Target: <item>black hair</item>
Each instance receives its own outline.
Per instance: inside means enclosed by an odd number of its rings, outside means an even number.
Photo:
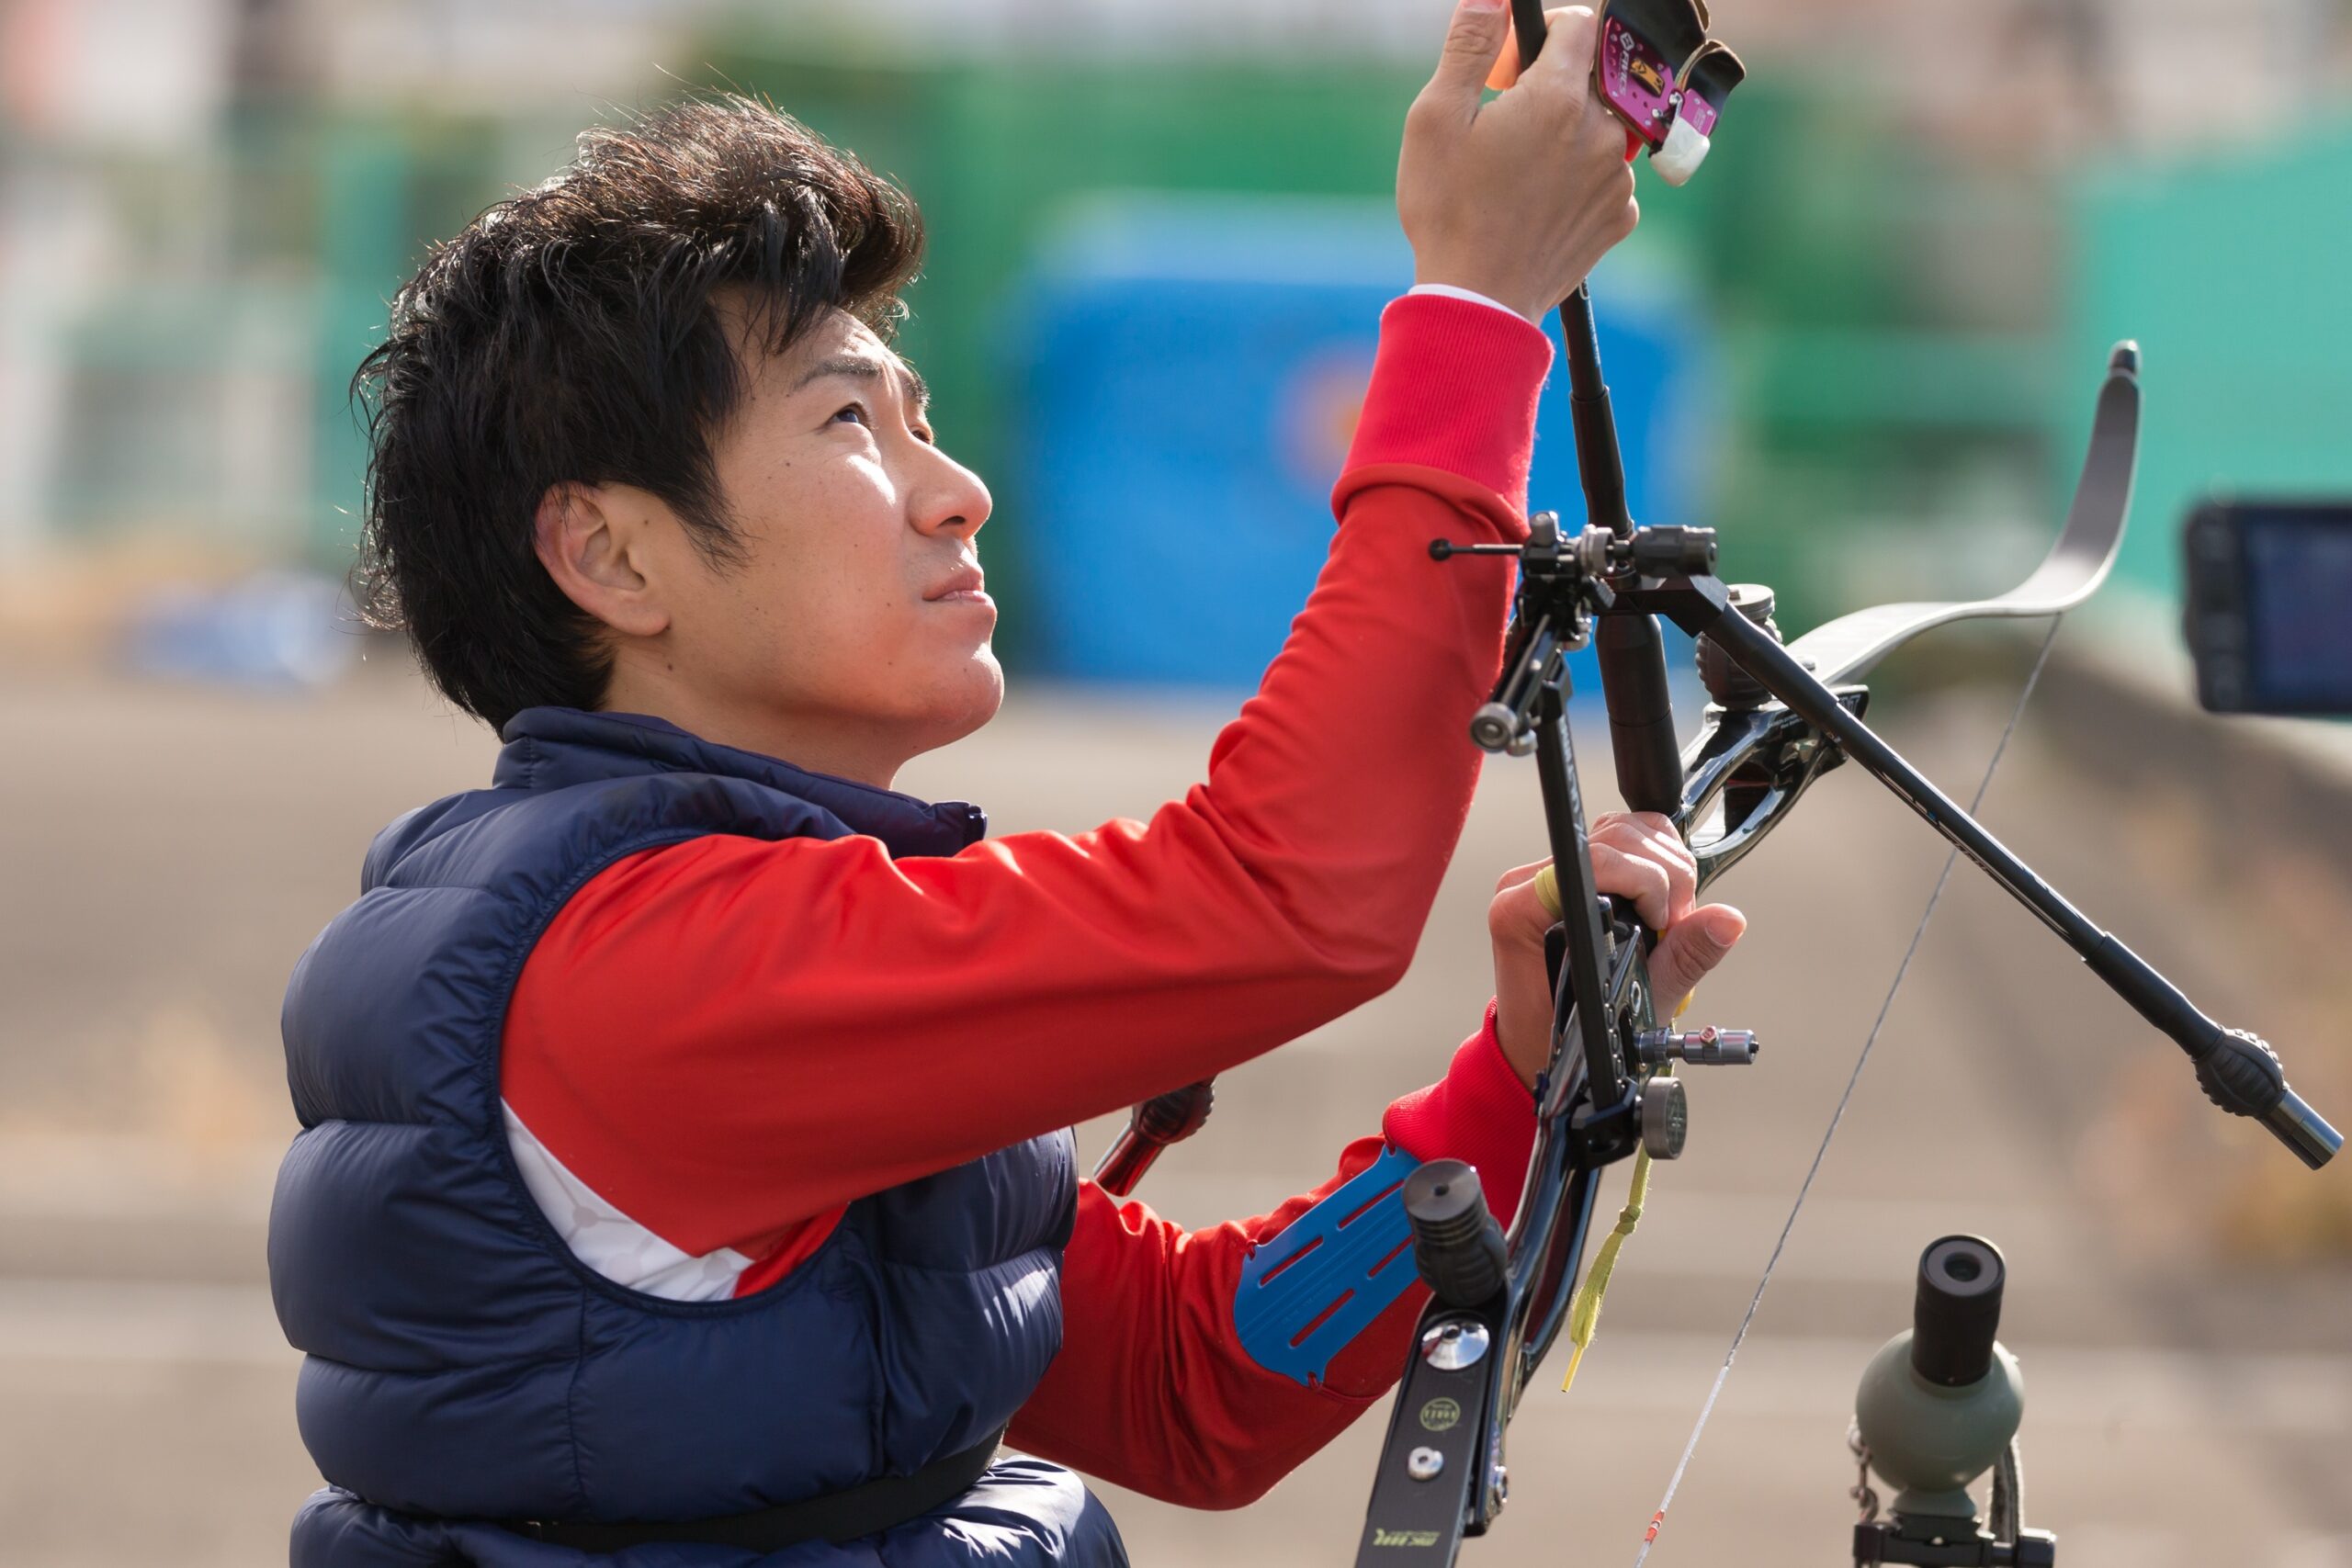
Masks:
[[[887,336],[905,312],[899,297],[921,264],[921,216],[907,193],[768,104],[730,96],[677,105],[625,126],[583,133],[573,163],[544,185],[487,209],[453,240],[436,246],[392,300],[388,338],[363,359],[352,389],[365,411],[370,451],[356,596],[370,626],[406,629],[429,676],[453,702],[497,728],[529,705],[600,706],[612,662],[598,623],[558,589],[534,553],[536,517],[543,495],[560,482],[631,484],[661,498],[681,517],[704,558],[722,570],[742,557],[717,479],[712,444],[745,395],[747,367],[719,304],[722,294],[741,297],[751,351],[780,355],[839,309]]]

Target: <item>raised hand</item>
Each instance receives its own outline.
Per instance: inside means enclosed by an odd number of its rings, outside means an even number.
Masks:
[[[1416,280],[1472,289],[1537,321],[1576,289],[1605,253],[1633,231],[1639,218],[1624,128],[1590,89],[1596,19],[1581,6],[1550,11],[1547,41],[1532,66],[1495,99],[1485,101],[1482,90],[1502,54],[1511,28],[1505,0],[1458,0],[1439,66],[1407,115],[1397,184],[1398,214],[1416,257]]]

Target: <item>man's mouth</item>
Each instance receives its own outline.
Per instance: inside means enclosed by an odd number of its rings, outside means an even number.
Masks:
[[[966,567],[924,596],[926,603],[991,603],[984,590],[984,574],[978,567]]]

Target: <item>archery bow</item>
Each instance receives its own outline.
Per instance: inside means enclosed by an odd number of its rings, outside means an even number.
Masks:
[[[1537,755],[1562,914],[1551,943],[1555,990],[1553,1063],[1539,1089],[1539,1129],[1527,1196],[1505,1246],[1479,1200],[1475,1174],[1451,1160],[1422,1167],[1405,1190],[1419,1265],[1434,1293],[1397,1397],[1367,1515],[1358,1563],[1452,1562],[1464,1537],[1483,1533],[1508,1497],[1502,1434],[1521,1394],[1561,1328],[1591,1221],[1600,1170],[1638,1150],[1659,1158],[1679,1154],[1688,1120],[1672,1064],[1744,1059],[1692,1050],[1693,1037],[1655,1028],[1645,964],[1652,936],[1593,887],[1566,707],[1568,651],[1596,644],[1622,792],[1637,809],[1667,810],[1699,854],[1702,887],[1751,850],[1824,770],[1850,759],[1893,790],[1955,846],[1878,1015],[1882,1026],[1959,855],[1967,854],[2075,949],[2098,976],[2189,1054],[2206,1094],[2223,1109],[2257,1119],[2314,1168],[2334,1156],[2342,1138],[2288,1087],[2275,1053],[2252,1034],[2222,1029],[2116,938],[2097,927],[1861,722],[1868,692],[1849,682],[1912,636],[1962,617],[2055,615],[2086,598],[2107,574],[2128,514],[2139,420],[2138,350],[2126,344],[2114,352],[2068,525],[2042,567],[2010,593],[1974,603],[1888,606],[1846,617],[1784,649],[1770,626],[1770,594],[1729,589],[1715,577],[1713,531],[1633,525],[1585,289],[1561,308],[1588,527],[1565,538],[1553,514],[1537,515],[1525,546],[1430,547],[1440,561],[1463,553],[1515,555],[1521,573],[1503,673],[1471,730],[1484,749]],[[1657,613],[1694,635],[1714,706],[1689,756],[1676,754]],[[1640,1549],[1645,1559],[1772,1273],[1770,1261]],[[1874,1024],[1781,1234],[1784,1245],[1879,1032]],[[1532,60],[1544,34],[1539,0],[1513,0],[1522,60]],[[1976,795],[1980,803],[2052,646],[2048,637]]]
[[[1634,1153],[1674,1158],[1688,1130],[1682,1086],[1670,1068],[1747,1060],[1712,1031],[1689,1035],[1657,1027],[1645,964],[1654,935],[1595,888],[1567,710],[1569,651],[1596,646],[1621,791],[1634,808],[1667,813],[1697,853],[1702,887],[1746,856],[1825,771],[1850,760],[1894,792],[1955,846],[1943,877],[1964,852],[2078,953],[2098,976],[2183,1048],[2217,1106],[2258,1120],[2314,1168],[2334,1156],[2342,1137],[2289,1088],[2275,1053],[2251,1033],[2222,1029],[2120,941],[2093,923],[1862,723],[1869,693],[1852,681],[1912,636],[1964,617],[2056,615],[2088,596],[2108,572],[2128,514],[2137,444],[2139,354],[2126,344],[2112,355],[2066,529],[2041,567],[2014,591],[1986,601],[1878,607],[1829,624],[1784,649],[1771,625],[1770,593],[1719,581],[1713,530],[1634,525],[1625,508],[1623,470],[1586,289],[1561,307],[1588,526],[1566,536],[1554,513],[1537,513],[1522,546],[1430,546],[1430,556],[1512,555],[1520,572],[1500,679],[1470,728],[1482,749],[1536,756],[1561,914],[1546,945],[1555,986],[1551,1065],[1537,1085],[1538,1131],[1524,1199],[1507,1239],[1487,1213],[1475,1171],[1456,1161],[1429,1162],[1402,1187],[1418,1269],[1433,1291],[1394,1407],[1362,1539],[1358,1566],[1453,1562],[1464,1538],[1483,1533],[1508,1498],[1502,1435],[1521,1396],[1567,1320],[1602,1170]],[[1694,636],[1713,705],[1688,754],[1676,747],[1657,615]],[[1197,1125],[1196,1114],[1165,1098],[1142,1109],[1114,1163],[1129,1184],[1163,1142],[1157,1131]],[[1772,1273],[1770,1262],[1642,1545],[1645,1558]],[[1780,1235],[1784,1245],[1879,1032],[1874,1025]],[[1512,0],[1522,62],[1533,60],[1546,31],[1539,0]],[[1946,885],[1939,878],[1878,1016],[1882,1025]],[[2042,666],[2038,659],[1975,798],[1980,802]],[[1650,11],[1678,0],[1611,0],[1600,15],[1604,39],[1613,13]]]

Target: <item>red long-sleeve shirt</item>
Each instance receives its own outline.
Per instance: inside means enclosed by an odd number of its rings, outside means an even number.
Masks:
[[[1429,562],[1430,538],[1516,540],[1547,343],[1526,321],[1476,302],[1415,295],[1390,305],[1356,442],[1333,496],[1340,525],[1329,563],[1260,691],[1216,739],[1205,780],[1144,822],[984,840],[952,857],[890,857],[877,840],[703,838],[632,855],[591,880],[559,913],[524,966],[504,1028],[502,1086],[518,1156],[541,1203],[599,1222],[572,1241],[589,1261],[649,1288],[746,1292],[774,1282],[820,1246],[850,1201],[1231,1067],[1349,1010],[1391,986],[1408,963],[1471,801],[1478,753],[1454,740],[1497,674],[1510,575],[1501,561]],[[1017,1445],[1141,1491],[1203,1506],[1247,1502],[1337,1432],[1396,1375],[1419,1292],[1408,1294],[1306,1388],[1251,1362],[1234,1339],[1232,1297],[1247,1252],[1378,1155],[1380,1138],[1347,1148],[1332,1181],[1256,1219],[1190,1234],[1085,1184],[1063,1274],[1065,1347],[1012,1431]],[[1532,1102],[1494,1044],[1490,1016],[1439,1085],[1390,1107],[1383,1134],[1414,1156],[1470,1158],[1504,1212],[1515,1202],[1532,1132]]]

